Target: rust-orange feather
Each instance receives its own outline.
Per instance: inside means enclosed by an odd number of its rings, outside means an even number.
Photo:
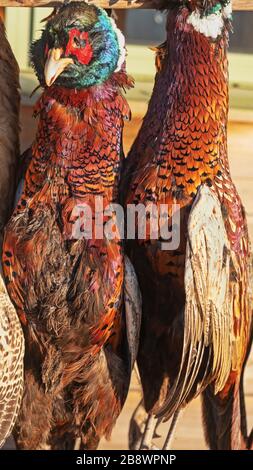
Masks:
[[[129,80],[125,74],[119,74],[119,86],[116,73],[104,86],[105,98],[101,100],[101,90],[96,96],[96,88],[77,92],[54,86],[44,92],[35,109],[39,119],[37,135],[31,150],[22,193],[5,233],[3,260],[4,270],[8,291],[23,323],[26,339],[26,390],[19,421],[16,428],[16,439],[19,447],[33,449],[73,446],[77,435],[82,435],[82,445],[92,448],[97,446],[99,440],[104,434],[108,437],[124,402],[129,384],[130,368],[127,358],[126,327],[124,313],[124,255],[119,234],[114,240],[96,239],[94,232],[91,240],[79,239],[72,233],[77,216],[73,213],[77,205],[88,204],[94,219],[96,195],[102,197],[103,206],[118,200],[118,182],[122,151],[122,133],[123,121],[129,114],[129,108],[120,92],[121,83],[128,87]],[[31,419],[32,425],[27,435],[27,419]],[[44,406],[42,416],[38,416]]]

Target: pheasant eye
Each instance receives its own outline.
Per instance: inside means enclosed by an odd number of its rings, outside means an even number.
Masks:
[[[74,44],[78,47],[82,46],[81,45],[81,44],[80,40],[76,37],[74,37]]]
[[[75,28],[69,31],[69,37],[65,52],[65,56],[75,56],[79,63],[86,65],[90,62],[93,56],[93,50],[92,46],[89,41],[88,32],[82,32]]]

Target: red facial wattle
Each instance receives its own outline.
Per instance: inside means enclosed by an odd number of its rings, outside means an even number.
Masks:
[[[86,32],[82,32],[77,29],[72,29],[69,33],[69,40],[66,47],[65,54],[67,56],[74,56],[77,58],[78,62],[84,65],[88,65],[90,62],[93,56],[93,50],[91,45],[88,40],[88,33]],[[78,47],[75,41],[76,39],[81,41],[85,41],[85,45],[82,47]]]

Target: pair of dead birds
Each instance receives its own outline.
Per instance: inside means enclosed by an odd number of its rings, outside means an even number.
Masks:
[[[167,40],[157,51],[157,73],[152,97],[141,129],[126,160],[122,151],[123,120],[129,116],[129,109],[121,90],[133,85],[126,73],[124,38],[111,18],[100,8],[76,2],[65,5],[50,17],[40,39],[31,46],[32,61],[40,83],[45,89],[35,109],[39,122],[35,141],[22,160],[18,172],[19,193],[17,204],[5,228],[2,261],[5,282],[2,286],[0,351],[3,356],[0,386],[0,440],[4,440],[11,430],[19,410],[14,433],[17,446],[22,449],[51,449],[96,448],[102,436],[109,436],[127,396],[133,364],[137,356],[146,413],[145,431],[140,439],[141,448],[151,448],[159,421],[173,417],[172,427],[181,408],[201,392],[203,397],[203,412],[207,444],[213,449],[233,449],[250,448],[251,442],[247,432],[243,390],[243,372],[252,339],[251,258],[245,213],[229,172],[226,135],[228,103],[227,47],[231,8],[228,0],[170,2],[167,24]],[[155,205],[159,215],[166,206],[166,218],[159,218],[159,234],[165,226],[173,231],[173,213],[178,212],[178,245],[172,249],[165,248],[161,236],[153,238],[149,226],[144,239],[124,243],[116,222],[113,237],[92,235],[89,239],[72,235],[77,220],[76,209],[89,206],[94,229],[97,197],[102,197],[102,209],[111,203]],[[15,61],[7,45],[5,88],[9,90],[1,115],[10,115],[10,121],[5,119],[11,131],[1,154],[1,163],[8,169],[3,181],[2,227],[6,222],[12,197],[18,138],[17,119],[18,102]],[[23,334],[25,339],[24,386],[22,390],[23,364]],[[137,423],[133,418],[131,430],[131,440]],[[108,223],[108,216],[103,212],[102,225]],[[170,430],[163,448],[168,448]],[[141,302],[135,271],[143,298]],[[79,231],[85,232],[86,218]]]

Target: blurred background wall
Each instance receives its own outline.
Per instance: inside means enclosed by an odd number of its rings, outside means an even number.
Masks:
[[[137,11],[132,11],[126,12],[125,28],[125,32],[128,42],[133,43],[147,44],[151,41],[160,42],[164,40],[165,19],[166,15],[161,12],[153,10],[141,10]],[[230,48],[231,52],[253,53],[253,14],[246,12],[235,12],[233,21],[235,34],[231,37]]]
[[[154,76],[154,55],[147,47],[162,43],[165,37],[165,14],[152,10],[141,10],[136,11],[117,10],[119,25],[125,34],[128,48],[128,60],[127,65],[129,73],[137,80],[135,90],[131,91],[129,98],[138,101],[148,100],[151,92]],[[235,12],[233,25],[235,33],[231,35],[230,46],[230,101],[231,107],[243,109],[253,109],[253,12]],[[31,92],[37,85],[30,65],[29,54],[29,45],[31,41],[38,37],[43,26],[40,21],[51,13],[52,8],[3,8],[8,38],[20,65],[21,73],[21,82],[24,95],[29,96]]]

